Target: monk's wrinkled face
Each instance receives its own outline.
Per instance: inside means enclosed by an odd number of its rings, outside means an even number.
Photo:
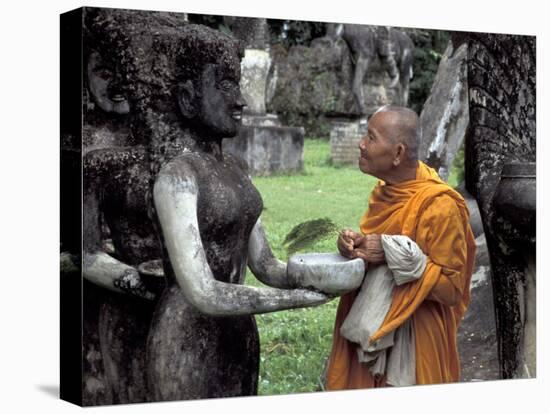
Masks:
[[[207,128],[213,136],[220,137],[232,137],[236,135],[239,126],[241,122],[243,107],[245,106],[245,102],[242,96],[239,84],[240,76],[240,69],[239,65],[226,65],[221,63],[206,65],[201,76],[201,93],[200,118],[203,127]]]
[[[363,173],[368,174],[385,181],[387,176],[393,170],[396,153],[396,145],[391,139],[393,121],[391,112],[377,112],[370,118],[366,135],[362,138],[359,144],[360,153],[359,162],[359,168]]]
[[[130,107],[129,102],[119,78],[116,73],[116,69],[112,67],[102,59],[99,53],[95,52],[90,55],[87,67],[88,83],[90,92],[97,105],[105,112],[123,115],[130,112]]]

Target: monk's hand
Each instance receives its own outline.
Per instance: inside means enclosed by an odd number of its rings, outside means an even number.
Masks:
[[[353,257],[358,257],[363,259],[366,263],[375,264],[380,264],[386,262],[385,255],[381,241],[381,235],[377,234],[368,234],[359,239],[356,240],[356,243],[352,253]]]
[[[345,229],[341,231],[337,240],[337,246],[339,253],[343,256],[347,258],[354,258],[353,252],[355,245],[355,240],[363,236],[349,229]]]

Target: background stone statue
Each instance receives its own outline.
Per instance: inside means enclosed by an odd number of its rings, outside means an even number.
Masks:
[[[468,43],[469,126],[466,137],[465,158],[466,187],[470,193],[476,197],[481,211],[492,266],[500,366],[502,378],[534,377],[536,373],[535,354],[535,297],[536,187],[535,169],[536,151],[535,84],[536,78],[535,37],[512,35],[472,33],[466,34],[456,33],[452,39],[455,44]]]
[[[400,101],[393,104],[406,106],[408,101],[409,83],[413,75],[412,68],[414,44],[406,34],[396,29],[386,26],[372,26],[356,24],[332,24],[327,24],[327,36],[335,40],[340,36],[345,40],[354,58],[354,74],[352,88],[356,103],[361,114],[366,114],[365,99],[363,89],[363,80],[368,74],[369,66],[378,55],[391,79],[389,88],[400,86]]]
[[[405,84],[398,83],[391,88],[391,79],[384,58],[380,57],[376,48],[374,26],[365,26],[365,38],[358,37],[357,44],[352,47],[343,37],[346,32],[338,33],[329,28],[328,34],[315,38],[307,44],[298,44],[285,47],[281,44],[275,44],[271,46],[272,69],[268,78],[267,110],[278,114],[282,121],[287,125],[304,126],[307,136],[316,137],[330,137],[333,130],[335,122],[356,123],[379,107],[388,104],[405,105],[403,91],[408,91],[412,65],[412,60],[406,65],[402,53],[398,54],[391,42],[390,55],[398,70],[400,63],[404,65],[402,69],[408,75],[399,77]],[[412,41],[399,30],[391,28],[391,36],[403,36],[408,39],[405,43],[411,55],[406,55],[412,58]],[[362,63],[368,62],[368,67],[362,64],[357,66],[357,57],[353,47],[364,47],[366,51],[360,52]],[[356,148],[359,136],[350,146]],[[357,86],[354,90],[354,85],[362,85],[362,92]],[[362,101],[363,110],[359,109]],[[385,51],[389,50],[386,43]],[[356,130],[356,125],[350,128]]]

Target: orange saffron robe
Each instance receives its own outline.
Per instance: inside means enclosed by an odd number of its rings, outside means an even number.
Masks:
[[[474,237],[469,222],[469,212],[462,196],[441,180],[433,169],[419,161],[415,179],[392,185],[379,182],[371,194],[368,210],[361,219],[360,226],[362,234],[403,234],[415,241],[427,256],[427,266],[421,278],[417,281],[394,287],[391,306],[381,327],[370,339],[373,343],[401,325],[408,318],[412,317],[415,335],[416,361],[416,384],[426,384],[456,382],[460,380],[460,364],[456,338],[458,326],[467,308],[470,298],[470,285],[476,250]],[[340,336],[340,328],[350,309],[357,294],[357,290],[341,296],[336,317],[331,354],[328,362],[326,388],[332,390],[367,388],[385,386],[385,377],[374,379],[365,363],[358,362],[357,345]]]

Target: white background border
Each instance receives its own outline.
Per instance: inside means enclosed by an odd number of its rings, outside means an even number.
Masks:
[[[541,253],[548,242],[543,233],[548,229],[543,210],[545,192],[543,188],[549,167],[542,165],[547,153],[548,129],[541,114],[548,113],[548,77],[548,24],[543,1],[491,1],[457,0],[453,2],[397,0],[375,2],[343,0],[328,3],[285,0],[247,2],[243,0],[203,0],[93,1],[83,4],[77,1],[39,2],[16,2],[3,3],[1,18],[1,92],[0,99],[2,122],[0,161],[2,184],[0,240],[2,256],[0,291],[1,342],[0,349],[0,410],[7,412],[75,412],[80,409],[57,399],[59,368],[59,278],[58,274],[59,206],[59,14],[82,5],[181,11],[211,14],[343,22],[537,35],[538,214],[538,304],[537,309],[538,343],[537,379],[395,389],[304,394],[287,396],[238,398],[217,400],[148,404],[102,408],[119,412],[196,412],[200,411],[274,413],[282,410],[328,412],[354,411],[366,414],[378,410],[448,414],[456,412],[540,412],[549,409],[544,406],[550,392],[548,373],[548,324],[544,319],[544,297],[549,293],[543,278],[548,268]]]

